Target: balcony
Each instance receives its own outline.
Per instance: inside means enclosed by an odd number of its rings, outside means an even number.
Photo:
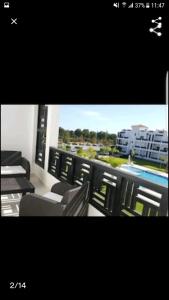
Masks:
[[[88,216],[151,216],[166,216],[168,204],[168,188],[150,182],[128,173],[96,162],[91,160],[85,159],[61,150],[57,149],[58,137],[58,105],[53,105],[52,107],[48,106],[48,116],[45,134],[41,140],[41,130],[39,135],[37,135],[38,113],[37,105],[20,105],[12,107],[7,105],[2,110],[1,131],[2,141],[2,149],[22,151],[23,156],[30,162],[31,170],[31,176],[30,180],[35,187],[35,193],[42,195],[50,190],[51,186],[57,182],[64,182],[81,186],[88,180],[90,184],[89,197],[89,212]],[[37,164],[36,157],[37,151],[43,151],[43,164]],[[37,140],[43,143],[43,148],[39,147]],[[9,196],[14,203],[15,200],[12,194]],[[139,210],[137,209],[139,204],[142,208]]]
[[[125,143],[121,141],[118,141],[117,144],[117,146],[128,146],[128,143]]]
[[[163,141],[159,140],[154,140],[153,142],[157,143],[161,143]]]
[[[160,149],[160,152],[168,153],[168,149],[166,148],[164,149]]]
[[[128,136],[120,135],[117,137],[120,139],[128,139],[129,137]]]
[[[160,148],[161,147],[155,147],[157,148],[152,148],[151,151],[154,151],[159,152]]]
[[[150,156],[150,160],[151,159],[156,162],[157,162],[161,161],[156,157]]]

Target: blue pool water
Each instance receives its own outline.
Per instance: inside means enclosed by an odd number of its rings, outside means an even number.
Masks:
[[[159,184],[160,185],[164,185],[162,186],[168,187],[168,178],[163,176],[152,173],[151,172],[142,170],[131,166],[124,165],[123,164],[122,169],[124,169],[132,173],[137,176],[139,176],[139,177],[152,182],[155,183]]]

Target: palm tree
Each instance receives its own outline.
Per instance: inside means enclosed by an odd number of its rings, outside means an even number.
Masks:
[[[135,160],[135,155],[136,153],[134,149],[132,148],[131,152],[130,150],[130,154],[133,162],[134,158]]]

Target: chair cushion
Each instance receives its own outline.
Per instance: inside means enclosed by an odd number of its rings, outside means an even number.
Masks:
[[[66,182],[61,182],[54,184],[52,187],[51,192],[58,194],[63,196],[67,191],[73,189],[77,187],[77,185],[72,185]]]
[[[63,197],[63,196],[60,195],[55,193],[49,192],[48,192],[42,196],[45,196],[43,197],[56,201],[57,202],[61,202]]]
[[[66,192],[63,197],[62,204],[64,205],[68,205],[74,197],[79,191],[81,188],[81,186],[80,186],[78,187],[77,187]]]
[[[21,152],[19,151],[1,151],[1,166],[13,166],[20,165],[21,163]]]
[[[21,166],[1,166],[1,175],[5,175],[20,174],[26,174],[26,170]]]

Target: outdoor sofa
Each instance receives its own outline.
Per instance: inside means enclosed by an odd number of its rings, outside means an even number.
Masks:
[[[1,151],[1,177],[19,177],[23,176],[27,178],[29,181],[30,177],[30,164],[28,160],[26,158],[22,157],[22,152],[18,151]]]
[[[23,217],[24,216],[87,216],[88,212],[89,188],[89,182],[84,183],[82,186],[72,186],[69,184],[62,182],[56,184],[52,187],[51,191],[42,196],[35,194],[29,194],[22,197],[20,204],[19,212],[19,216]]]

